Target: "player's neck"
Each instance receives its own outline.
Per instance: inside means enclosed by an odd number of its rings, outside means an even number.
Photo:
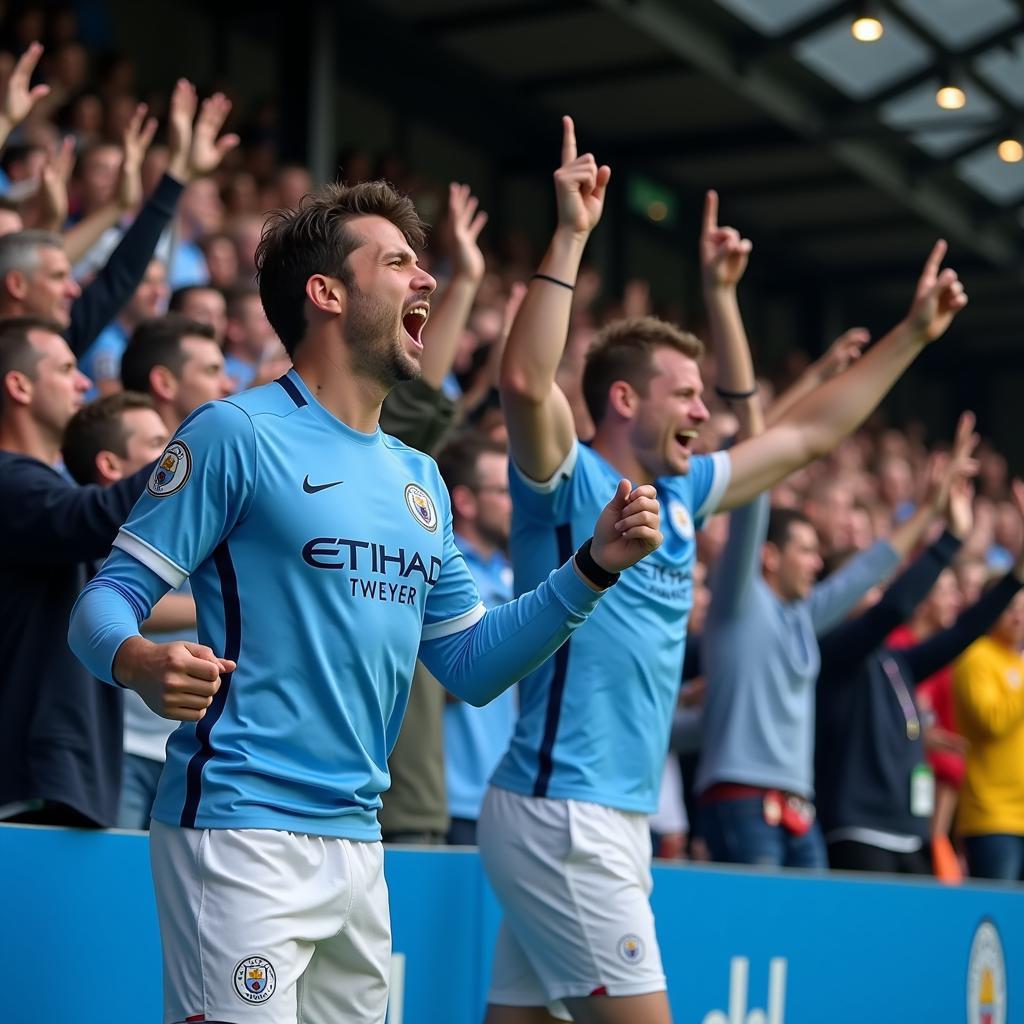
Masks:
[[[294,368],[306,386],[324,408],[347,426],[362,433],[376,432],[379,422],[381,406],[388,389],[380,383],[354,373],[347,367],[339,366],[323,357],[308,355],[300,351],[295,355]]]
[[[595,434],[590,447],[609,463],[623,477],[627,478],[636,486],[642,484],[653,483],[653,479],[639,461],[628,439],[616,432],[599,428]]]

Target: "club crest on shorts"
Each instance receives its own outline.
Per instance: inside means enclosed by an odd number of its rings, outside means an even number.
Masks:
[[[189,478],[192,466],[192,457],[188,446],[181,439],[174,439],[166,448],[157,463],[147,483],[147,490],[153,496],[159,498],[171,495],[181,490]]]
[[[618,952],[621,958],[627,963],[634,964],[641,962],[643,960],[645,952],[644,945],[640,937],[634,934],[627,934],[620,939],[618,945]]]
[[[669,515],[672,523],[677,532],[686,540],[692,540],[694,536],[694,526],[692,518],[686,506],[677,500],[669,500],[668,505]]]
[[[405,500],[407,507],[415,520],[423,527],[430,532],[435,532],[438,522],[436,508],[429,494],[421,487],[413,482],[405,487]]]
[[[257,1004],[265,1002],[273,995],[276,988],[276,975],[272,964],[266,959],[260,956],[251,956],[241,961],[236,967],[234,973],[235,989],[240,998],[249,1003]]]

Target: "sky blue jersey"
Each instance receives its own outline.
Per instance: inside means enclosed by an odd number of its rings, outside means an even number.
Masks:
[[[721,453],[691,457],[689,474],[656,480],[664,542],[660,548],[624,573],[576,637],[519,685],[520,713],[510,749],[492,777],[492,784],[526,795],[587,801],[635,812],[654,813],[681,676],[687,623],[692,601],[691,569],[696,556],[695,531],[716,507],[729,482],[729,456]],[[575,443],[563,466],[545,484],[527,480],[513,464],[510,471],[513,512],[511,551],[517,593],[530,589],[589,535],[593,523],[620,478],[619,472],[589,447]]]
[[[596,606],[599,597],[567,563],[530,594],[485,614],[473,579],[453,541],[449,497],[433,460],[383,433],[354,432],[320,405],[294,370],[273,383],[203,407],[186,420],[159,460],[146,490],[118,535],[112,555],[81,595],[72,614],[68,640],[95,676],[112,683],[116,654],[162,594],[189,578],[197,607],[199,641],[238,666],[223,676],[213,703],[199,723],[184,723],[172,734],[154,812],[156,820],[187,828],[268,828],[369,840],[380,838],[376,812],[389,781],[387,762],[405,711],[417,652],[437,678],[463,699],[483,705],[551,654]]]
[[[516,689],[510,688],[485,707],[474,707],[463,702],[445,704],[443,721],[446,786],[449,813],[452,817],[476,821],[490,776],[508,747],[517,716]],[[486,607],[494,607],[513,598],[513,573],[504,552],[496,552],[489,558],[483,557],[468,540],[456,534],[455,539],[477,584],[482,599]]]

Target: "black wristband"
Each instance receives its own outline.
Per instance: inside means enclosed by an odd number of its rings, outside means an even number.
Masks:
[[[547,274],[538,272],[532,275],[533,279],[539,279],[560,286],[574,292],[574,285]]]
[[[580,573],[595,586],[602,589],[606,589],[617,583],[620,577],[620,573],[611,573],[600,566],[593,558],[591,552],[592,536],[582,544],[575,554],[575,564]]]
[[[714,390],[719,397],[728,400],[744,400],[754,397],[757,393],[758,389],[756,385],[751,390],[742,392],[730,391],[716,386]]]

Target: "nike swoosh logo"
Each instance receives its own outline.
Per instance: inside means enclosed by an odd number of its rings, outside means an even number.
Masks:
[[[308,475],[303,480],[303,490],[308,494],[313,494],[318,492],[341,484],[342,480],[315,485],[310,483]]]

